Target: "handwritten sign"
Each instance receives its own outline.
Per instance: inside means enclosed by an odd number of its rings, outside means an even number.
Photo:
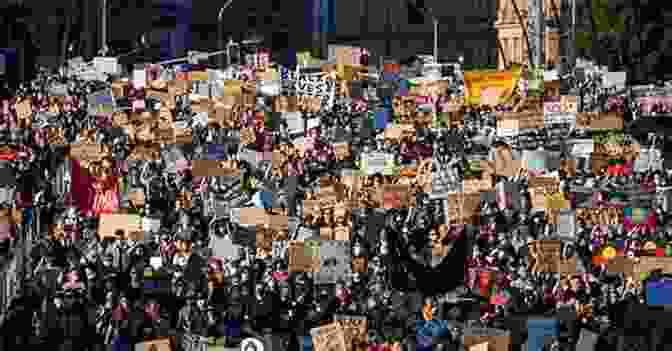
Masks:
[[[19,120],[23,120],[30,119],[32,116],[33,111],[32,110],[32,99],[30,98],[25,98],[16,103],[15,108],[16,113]]]
[[[120,239],[121,238],[131,238],[143,234],[137,234],[143,232],[142,220],[140,216],[129,214],[101,214],[98,230],[98,235],[101,240],[104,238],[108,237]]]
[[[368,346],[367,323],[367,318],[364,316],[334,315],[334,321],[338,322],[343,330],[345,338],[346,346],[346,351],[362,351],[367,349],[362,346]]]
[[[583,222],[589,225],[601,225],[599,224],[608,225],[612,224],[614,225],[623,223],[624,217],[624,212],[622,208],[576,208],[576,219],[579,223]]]
[[[635,278],[640,277],[642,273],[648,273],[654,270],[661,269],[665,273],[672,273],[672,257],[663,257],[647,256],[639,257],[634,267],[634,274]]]
[[[240,170],[238,166],[234,163],[229,161],[211,160],[192,160],[192,173],[196,176],[213,176],[236,177],[240,176]]]
[[[132,205],[137,208],[144,206],[145,202],[145,200],[144,191],[140,190],[136,190],[132,191],[129,191],[127,194],[128,199],[131,204]]]
[[[239,210],[240,222],[241,225],[252,225],[263,226],[267,225],[272,228],[280,230],[286,230],[288,227],[288,217],[280,215],[270,215],[266,213],[265,209],[261,208],[253,208],[242,208]]]
[[[497,120],[510,120],[514,122],[509,122],[508,128],[527,129],[539,129],[544,127],[544,114],[540,112],[534,111],[527,111],[523,112],[501,112],[496,115]]]
[[[313,343],[313,347],[315,351],[346,351],[347,349],[343,330],[338,322],[332,322],[332,323],[311,329],[310,332]]]
[[[385,169],[386,162],[389,158],[389,155],[385,153],[375,152],[363,155],[363,161],[362,159],[364,165],[363,170],[365,170],[366,174],[371,175],[378,173],[383,173]]]
[[[289,272],[316,272],[319,268],[319,256],[315,256],[307,253],[306,247],[306,243],[302,241],[297,241],[291,240],[288,244],[288,268]]]
[[[100,144],[88,144],[82,143],[80,144],[72,144],[70,150],[70,156],[75,159],[83,161],[92,161],[99,160],[108,155]]]
[[[582,112],[577,114],[576,121],[576,127],[582,129],[604,130],[605,129],[623,129],[624,123],[623,118],[623,114],[618,112],[601,113],[591,112]]]
[[[528,263],[529,261],[528,269],[532,272],[549,272],[553,273],[557,271],[558,266],[561,256],[561,241],[557,240],[537,240],[539,241],[534,241],[528,244]]]
[[[503,330],[491,328],[465,328],[462,342],[465,348],[469,350],[473,346],[485,343],[488,343],[488,351],[507,351],[510,349],[511,339],[510,332]]]
[[[578,111],[578,103],[577,96],[563,95],[560,98],[560,111],[566,113],[572,114],[576,114]]]
[[[532,207],[538,209],[545,209],[547,204],[547,194],[555,193],[559,191],[559,179],[552,177],[530,177],[528,184],[529,193],[531,198]]]

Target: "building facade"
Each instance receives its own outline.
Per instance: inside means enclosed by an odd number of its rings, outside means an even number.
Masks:
[[[498,50],[497,61],[498,68],[502,69],[508,65],[515,63],[528,63],[528,47],[525,35],[527,31],[528,19],[528,4],[527,0],[497,0],[497,10],[495,26],[497,33]],[[544,38],[545,52],[545,60],[546,64],[556,64],[560,63],[561,52],[560,51],[560,41],[561,35],[559,28],[547,26]],[[547,22],[551,22],[555,19],[561,19],[562,17],[560,0],[544,0],[544,11]]]

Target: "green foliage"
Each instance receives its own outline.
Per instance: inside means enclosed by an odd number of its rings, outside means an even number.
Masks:
[[[615,130],[611,130],[609,131],[593,135],[593,139],[594,143],[599,144],[624,144],[625,140],[624,132]]]

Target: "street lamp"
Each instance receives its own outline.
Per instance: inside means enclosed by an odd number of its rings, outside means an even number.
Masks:
[[[218,50],[224,50],[224,30],[222,21],[223,19],[223,14],[226,9],[231,6],[234,0],[227,0],[220,9],[218,13]],[[229,42],[226,46],[228,64],[230,65],[231,60],[230,57],[230,52],[229,50],[233,41],[229,40]],[[220,68],[223,68],[223,61],[222,63],[223,58],[219,57],[218,61]]]
[[[101,3],[101,42],[101,48],[99,51],[99,56],[105,56],[109,53],[109,49],[107,45],[107,25],[108,21],[107,16],[108,12],[107,7],[108,9],[108,0],[102,0]]]
[[[438,17],[436,17],[431,9],[427,7],[420,8],[416,5],[414,1],[406,0],[409,4],[415,8],[420,12],[431,19],[433,23],[434,39],[434,47],[433,49],[434,63],[437,64],[439,63],[438,56],[438,23],[439,25]]]

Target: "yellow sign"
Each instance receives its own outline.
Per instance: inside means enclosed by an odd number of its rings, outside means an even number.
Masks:
[[[208,81],[208,72],[206,71],[192,71],[191,74],[191,80],[194,81]]]
[[[520,78],[521,72],[521,66],[517,66],[508,70],[499,71],[497,70],[477,70],[464,72],[465,92],[465,103],[478,105],[485,102],[492,104],[494,100],[493,95],[495,93],[497,97],[496,101],[500,103],[507,101],[511,98]],[[481,101],[481,92],[486,92],[486,101]]]

